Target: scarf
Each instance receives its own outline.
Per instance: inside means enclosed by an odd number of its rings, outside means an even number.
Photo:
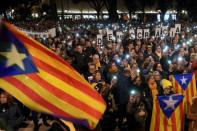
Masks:
[[[149,83],[148,85],[152,93],[153,98],[157,98],[156,97],[158,94],[157,85],[155,81],[153,84],[151,84]]]

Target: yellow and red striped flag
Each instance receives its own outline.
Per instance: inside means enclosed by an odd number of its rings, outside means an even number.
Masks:
[[[25,105],[34,110],[45,113],[53,115],[59,118],[61,118],[85,125],[91,129],[95,128],[98,122],[102,116],[106,108],[106,104],[102,98],[81,75],[76,71],[67,63],[61,58],[45,47],[38,42],[30,38],[26,35],[21,32],[14,26],[4,21],[1,21],[0,32],[0,87],[12,95],[20,101]]]
[[[157,96],[157,99],[154,100],[153,105],[152,117],[151,122],[150,131],[183,131],[184,129],[184,108],[183,99],[183,95],[174,94],[176,95],[161,96]]]
[[[196,84],[195,75],[190,73],[191,74],[186,74],[174,75],[173,80],[173,86],[175,90],[176,93],[179,93],[184,95],[185,96],[184,99],[185,104],[186,112],[187,113],[189,107],[192,103],[192,98],[197,95],[196,86]]]

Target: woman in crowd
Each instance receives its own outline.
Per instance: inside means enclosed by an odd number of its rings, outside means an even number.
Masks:
[[[11,95],[10,95],[6,92],[1,90],[0,93],[0,126],[3,125],[5,126],[1,127],[0,128],[0,129],[5,130],[12,131],[16,131],[18,129],[22,122],[23,118],[23,117],[19,108],[16,102],[15,104]]]

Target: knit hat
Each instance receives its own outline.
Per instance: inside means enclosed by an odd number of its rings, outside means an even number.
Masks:
[[[163,79],[161,82],[161,84],[163,88],[164,89],[168,87],[172,87],[172,83],[168,80],[167,79]]]

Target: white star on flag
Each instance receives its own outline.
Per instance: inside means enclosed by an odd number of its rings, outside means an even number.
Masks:
[[[173,108],[175,108],[175,104],[179,101],[177,100],[173,100],[171,95],[169,98],[169,100],[163,100],[163,101],[166,105],[167,106],[163,109],[165,110],[169,108],[175,109]]]
[[[187,77],[186,79],[183,75],[182,79],[180,79],[182,83],[183,84],[181,85],[186,84],[186,82],[188,79]]]
[[[12,43],[10,52],[0,52],[0,55],[5,56],[7,59],[6,67],[9,67],[14,65],[15,64],[21,68],[23,70],[25,70],[24,63],[23,65],[23,61],[27,56],[23,53],[19,53],[17,50],[16,46],[13,44]]]

